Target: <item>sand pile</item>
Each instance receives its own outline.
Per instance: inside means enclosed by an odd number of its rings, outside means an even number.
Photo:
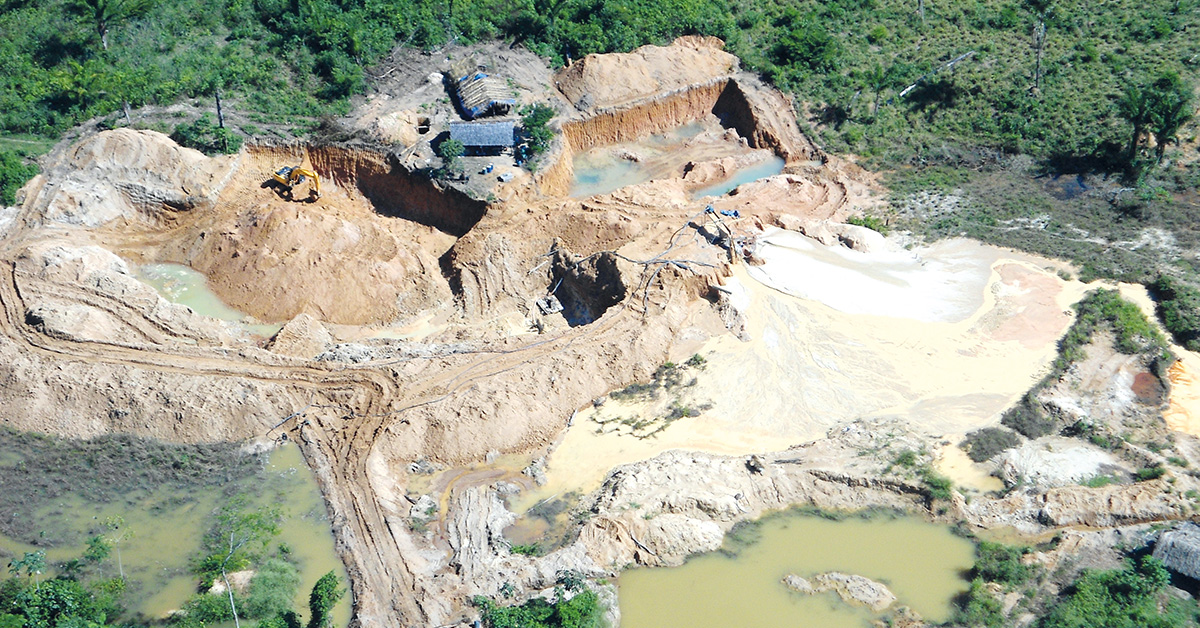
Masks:
[[[715,37],[687,36],[677,39],[670,47],[643,46],[630,53],[589,55],[566,68],[555,77],[555,84],[567,99],[580,110],[609,107],[656,94],[667,92],[734,72],[738,66],[738,57],[723,51],[723,42]]]
[[[46,220],[95,227],[123,218],[128,222],[162,223],[172,218],[171,213],[210,206],[224,185],[237,157],[208,158],[198,151],[181,147],[160,132],[120,129],[94,135],[73,146],[48,167],[43,177],[53,181],[38,199],[38,208]]]

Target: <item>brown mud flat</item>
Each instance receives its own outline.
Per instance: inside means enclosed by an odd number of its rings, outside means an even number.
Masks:
[[[510,556],[501,533],[511,518],[488,485],[503,483],[487,470],[445,486],[444,508],[423,534],[412,526],[423,470],[478,464],[499,455],[533,455],[560,437],[576,410],[630,382],[645,381],[665,361],[710,339],[729,343],[745,322],[724,291],[735,258],[714,242],[700,203],[688,194],[725,170],[721,165],[697,163],[689,176],[636,185],[586,199],[566,199],[573,152],[670,130],[671,126],[714,117],[753,147],[768,149],[788,161],[783,175],[745,187],[713,204],[742,212],[735,233],[749,237],[771,224],[799,230],[825,243],[869,243],[869,235],[838,220],[871,200],[871,176],[819,150],[798,131],[786,98],[733,71],[713,42],[688,39],[665,53],[645,50],[643,60],[697,58],[716,71],[661,92],[593,97],[591,107],[568,97],[593,80],[628,85],[620,64],[606,71],[602,57],[588,59],[600,74],[559,75],[559,93],[544,95],[581,110],[561,123],[563,141],[536,181],[520,180],[496,202],[485,202],[424,177],[388,148],[370,145],[254,146],[235,156],[209,159],[150,132],[119,130],[96,134],[48,155],[46,169],[25,188],[23,206],[0,240],[0,390],[9,427],[78,436],[125,432],[188,443],[290,437],[299,442],[322,487],[354,594],[354,626],[469,625],[471,595],[493,593],[510,569],[523,595],[552,584],[555,563]],[[589,575],[610,574],[619,560],[662,565],[700,550],[735,520],[774,506],[769,488],[757,487],[754,507],[716,496],[720,521],[697,524],[664,516],[648,542],[633,517],[595,517],[558,565],[591,565]],[[263,320],[289,322],[274,343],[260,340],[165,301],[134,277],[125,260],[184,263],[204,273],[221,299]],[[912,482],[873,482],[861,474],[835,474],[819,456],[798,475],[780,475],[773,494],[803,501],[820,492],[832,506],[855,504],[864,491],[881,504],[918,507]],[[263,184],[280,165],[311,165],[324,179],[317,203],[290,202]],[[337,343],[336,334],[363,337],[351,328],[392,323],[417,327],[433,319],[421,342],[373,339]],[[1156,511],[1138,502],[1137,521],[1171,515],[1174,502]],[[567,313],[542,314],[537,302],[553,292]],[[735,460],[710,463],[739,474]],[[592,511],[615,510],[596,501]],[[997,513],[970,514],[980,522]],[[787,468],[787,454],[771,459]]]

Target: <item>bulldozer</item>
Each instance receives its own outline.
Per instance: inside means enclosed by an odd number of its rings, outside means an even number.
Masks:
[[[313,202],[320,198],[320,180],[315,171],[297,166],[293,167],[282,167],[271,176],[273,181],[288,200],[292,199],[294,187],[302,184],[311,179],[308,202]]]

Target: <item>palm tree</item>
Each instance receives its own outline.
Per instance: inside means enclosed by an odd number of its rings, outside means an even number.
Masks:
[[[100,37],[103,49],[108,51],[108,33],[111,27],[128,20],[146,14],[154,5],[156,0],[70,0],[68,5],[72,11],[93,22],[96,30]]]
[[[1036,52],[1035,78],[1035,89],[1040,91],[1040,84],[1042,73],[1042,61],[1046,38],[1046,22],[1056,6],[1054,0],[1025,0],[1025,6],[1034,15],[1036,22],[1034,29],[1034,44]]]

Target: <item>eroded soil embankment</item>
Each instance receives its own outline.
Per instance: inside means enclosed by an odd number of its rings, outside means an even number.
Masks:
[[[305,312],[327,322],[352,325],[390,322],[447,302],[453,297],[437,260],[484,216],[488,205],[395,165],[385,154],[372,149],[328,146],[311,148],[260,148],[247,150],[241,166],[210,212],[199,212],[177,228],[153,237],[166,245],[145,240],[121,242],[126,252],[146,248],[149,259],[187,264],[207,275],[214,291],[228,304],[265,321],[285,321]],[[322,178],[322,197],[314,203],[289,201],[265,183],[275,169],[286,164],[311,166]]]
[[[356,149],[333,146],[309,147],[308,153],[315,170],[342,189],[354,189],[369,201],[375,211],[386,216],[415,222],[455,236],[462,236],[478,223],[487,211],[487,203],[469,197],[459,190],[434,184],[429,178],[405,169],[395,160],[375,150],[362,148]]]
[[[538,179],[542,193],[553,196],[565,196],[571,187],[573,175],[572,160],[575,155],[597,147],[634,141],[673,130],[714,115],[725,127],[736,130],[754,148],[770,149],[788,162],[822,158],[820,151],[800,132],[793,119],[778,114],[774,109],[790,110],[790,104],[779,94],[763,89],[759,84],[745,89],[739,82],[755,83],[750,76],[739,75],[735,77],[723,77],[617,107],[597,110],[563,122],[561,148],[553,163]]]

